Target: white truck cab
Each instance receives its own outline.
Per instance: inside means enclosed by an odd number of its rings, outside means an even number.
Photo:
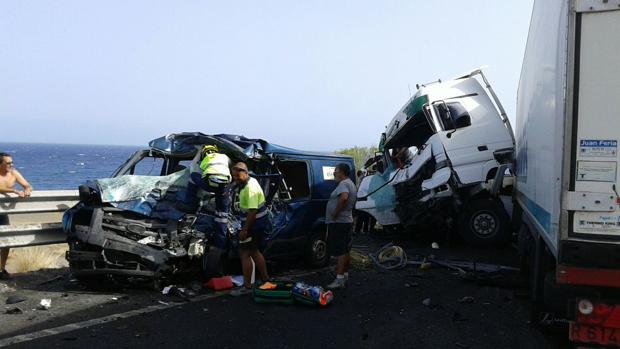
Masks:
[[[389,124],[381,139],[379,148],[380,152],[366,167],[371,174],[361,180],[356,208],[372,214],[382,226],[400,224],[406,227],[422,225],[451,224],[456,220],[461,220],[461,233],[468,242],[480,245],[493,245],[507,242],[511,235],[507,213],[497,195],[502,188],[508,185],[510,178],[503,178],[504,170],[511,168],[515,145],[512,129],[503,109],[481,70],[477,69],[457,78],[447,81],[418,86],[418,90],[397,113]],[[501,183],[493,188],[496,175]]]

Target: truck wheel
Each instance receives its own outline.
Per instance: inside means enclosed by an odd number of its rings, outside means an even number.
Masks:
[[[306,262],[309,266],[317,268],[326,266],[329,261],[329,256],[327,250],[327,243],[325,238],[325,234],[322,230],[317,232],[313,233],[307,243],[305,250],[305,258]]]
[[[467,203],[464,211],[460,214],[459,221],[459,232],[463,239],[472,245],[481,247],[496,246],[502,246],[508,243],[511,237],[510,220],[502,204],[496,200],[492,199],[479,199],[474,201]]]

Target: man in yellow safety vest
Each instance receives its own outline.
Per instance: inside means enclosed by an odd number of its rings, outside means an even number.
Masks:
[[[226,244],[226,236],[228,221],[228,215],[230,204],[229,185],[232,179],[229,167],[230,160],[227,155],[220,153],[216,145],[205,145],[192,162],[190,166],[190,177],[187,188],[184,201],[176,206],[181,210],[187,212],[196,212],[198,204],[197,192],[199,188],[215,194],[215,224],[214,245],[219,248],[224,248]]]

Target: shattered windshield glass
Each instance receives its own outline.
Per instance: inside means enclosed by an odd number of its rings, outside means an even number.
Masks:
[[[176,193],[183,190],[187,186],[189,175],[189,169],[185,169],[166,176],[152,176],[126,175],[113,178],[100,179],[96,181],[101,193],[101,198],[102,202],[111,204],[115,207],[125,209],[150,216],[159,202],[168,195],[172,195],[176,196]]]

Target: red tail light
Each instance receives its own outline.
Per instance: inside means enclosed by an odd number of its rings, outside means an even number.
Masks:
[[[611,305],[601,302],[593,302],[593,311],[589,314],[585,314],[577,308],[577,323],[597,325],[607,327],[620,328],[620,306]]]

